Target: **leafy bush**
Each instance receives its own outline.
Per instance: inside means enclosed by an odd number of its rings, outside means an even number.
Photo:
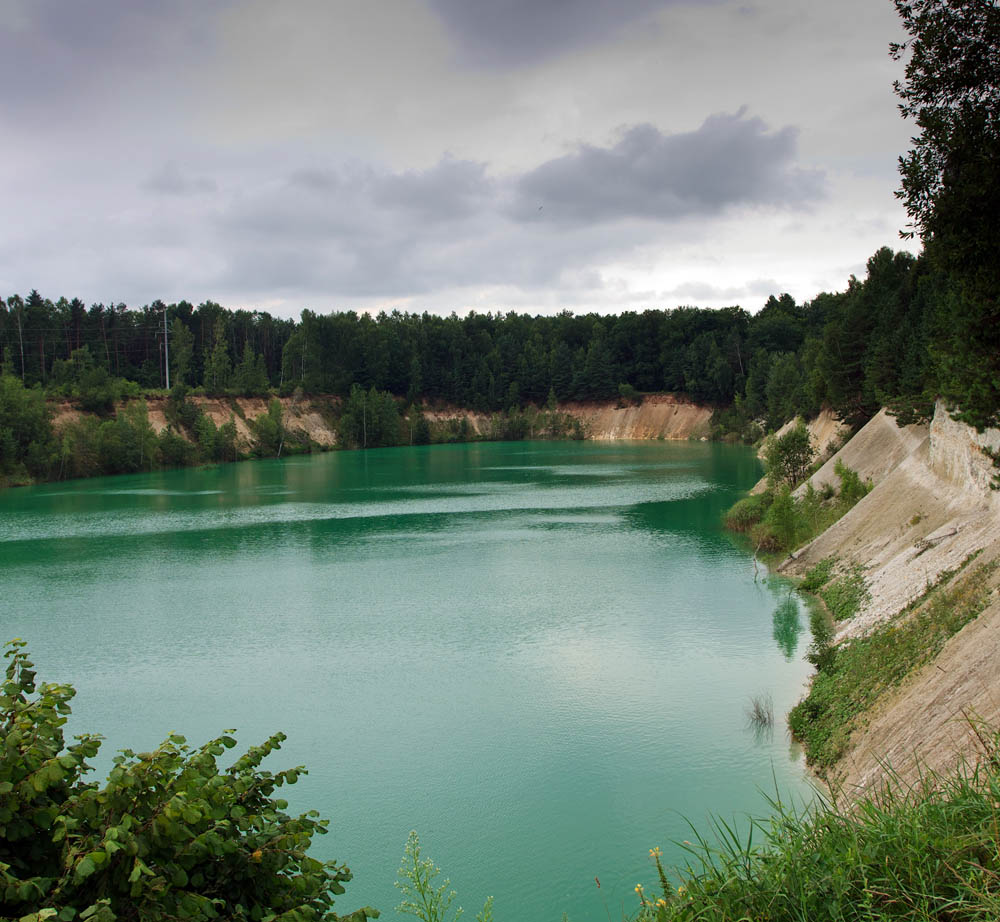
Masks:
[[[758,494],[752,494],[740,500],[729,509],[725,517],[725,526],[731,530],[738,532],[749,532],[753,526],[760,522],[767,510],[772,499],[772,494],[766,492]]]
[[[872,487],[871,483],[861,481],[859,474],[838,460],[835,465],[834,470],[841,482],[839,497],[844,505],[850,508],[871,491]]]
[[[196,447],[171,429],[167,428],[162,431],[159,437],[159,443],[160,457],[162,465],[167,468],[189,466],[196,463],[198,459]]]
[[[44,477],[56,450],[49,414],[42,391],[38,389],[26,389],[19,378],[4,373],[0,378],[0,483],[24,483],[35,477]]]
[[[300,767],[273,773],[259,769],[263,759],[279,747],[284,735],[278,733],[222,770],[217,761],[236,741],[226,734],[192,751],[181,736],[172,735],[152,753],[119,753],[104,785],[85,780],[88,759],[98,752],[101,738],[88,734],[65,746],[63,731],[75,690],[65,684],[36,684],[35,673],[20,640],[6,645],[7,668],[0,698],[0,720],[5,731],[0,749],[0,918],[19,918],[27,922],[85,920],[92,922],[231,919],[239,922],[364,920],[379,914],[366,908],[341,918],[332,911],[334,898],[352,876],[347,866],[315,860],[306,854],[314,835],[326,833],[326,823],[314,811],[294,818],[285,813],[287,802],[271,797],[277,787],[294,783],[304,770]]]
[[[198,422],[204,414],[199,407],[187,400],[189,389],[186,385],[177,384],[171,390],[165,409],[165,415],[169,423],[179,428],[182,428],[194,434]]]
[[[801,421],[783,436],[770,438],[764,447],[764,459],[770,483],[775,486],[784,482],[793,486],[801,481],[815,457],[811,437],[805,425]]]
[[[737,532],[749,532],[751,541],[756,550],[772,553],[788,552],[809,541],[839,519],[871,489],[870,485],[862,482],[856,472],[838,462],[835,469],[841,479],[841,491],[835,494],[832,488],[819,492],[808,482],[801,497],[792,496],[788,482],[780,482],[778,486],[771,486],[761,494],[753,494],[738,501],[727,513],[725,519],[726,527]]]

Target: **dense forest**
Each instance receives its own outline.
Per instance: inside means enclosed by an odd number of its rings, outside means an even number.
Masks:
[[[35,290],[25,299],[15,295],[0,306],[0,340],[5,372],[52,395],[77,396],[116,377],[150,390],[165,387],[164,310],[167,314],[171,380],[213,394],[259,395],[269,392],[347,395],[354,384],[413,400],[443,401],[475,410],[492,411],[547,401],[606,399],[625,391],[683,393],[696,401],[725,407],[740,400],[750,416],[777,425],[797,410],[809,411],[827,402],[851,419],[861,419],[887,399],[921,393],[930,385],[928,356],[937,305],[946,296],[948,284],[922,260],[883,248],[869,260],[865,279],[851,278],[846,291],[798,304],[788,295],[772,296],[756,314],[739,307],[715,310],[684,307],[609,315],[524,316],[516,313],[457,316],[304,312],[298,323],[259,312],[228,311],[213,303],[154,304],[138,309],[44,298]]]
[[[441,402],[490,413],[571,400],[599,400],[648,392],[674,392],[717,407],[720,429],[751,441],[798,413],[811,414],[826,404],[852,424],[862,423],[883,404],[895,401],[925,407],[939,389],[935,347],[947,318],[942,308],[954,295],[954,285],[925,258],[883,248],[869,259],[865,279],[850,278],[845,292],[823,294],[801,305],[788,295],[772,296],[755,315],[740,307],[715,310],[686,307],[609,315],[526,316],[514,313],[455,316],[303,312],[298,323],[258,312],[228,311],[213,303],[154,304],[138,309],[44,298],[36,291],[0,304],[0,346],[6,383],[0,398],[0,440],[8,473],[16,460],[38,476],[52,476],[52,450],[45,446],[43,397],[73,399],[83,410],[109,416],[118,402],[166,387],[164,312],[174,397],[185,390],[212,395],[330,394],[348,397],[353,389],[392,395],[406,403]],[[18,421],[14,407],[35,398],[35,422]],[[175,440],[166,453],[175,463],[190,463],[189,453]],[[208,453],[204,461],[232,457],[232,447]],[[185,428],[182,405],[177,430]]]

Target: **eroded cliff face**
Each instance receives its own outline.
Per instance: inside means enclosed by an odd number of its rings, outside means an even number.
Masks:
[[[284,423],[291,430],[305,434],[315,443],[324,447],[333,447],[336,443],[334,420],[340,400],[332,397],[302,398],[278,398],[282,404]],[[218,426],[233,420],[236,427],[238,444],[244,452],[252,448],[254,441],[248,422],[267,412],[270,398],[254,398],[244,397],[220,398],[189,396],[187,400],[201,409]],[[146,398],[149,422],[158,435],[167,427],[166,398]],[[84,415],[70,403],[58,403],[53,408],[53,424],[56,429],[70,422],[78,421]]]
[[[875,484],[873,490],[839,521],[779,568],[785,574],[800,576],[821,559],[833,557],[843,566],[861,565],[871,596],[853,619],[838,625],[838,641],[845,642],[896,616],[946,572],[958,568],[974,553],[976,566],[1000,558],[1000,493],[989,488],[996,470],[984,448],[1000,448],[1000,430],[978,432],[954,420],[940,403],[929,426],[900,427],[884,412],[877,415],[811,479],[817,487],[834,478],[833,467],[838,458]],[[921,767],[947,770],[960,756],[974,756],[979,746],[965,715],[973,715],[1000,726],[1000,572],[994,572],[987,587],[990,593],[986,609],[948,642],[938,658],[885,698],[864,728],[854,734],[849,752],[832,773],[853,798],[885,779],[885,762],[905,781],[915,780]]]
[[[557,409],[580,420],[586,438],[600,440],[627,439],[657,439],[674,440],[703,439],[708,437],[712,409],[669,395],[644,396],[636,405],[619,406],[617,401],[563,403]],[[337,445],[335,423],[341,401],[335,397],[279,398],[282,405],[285,425],[291,430],[305,434],[316,444],[329,448]],[[250,450],[254,440],[248,422],[266,412],[271,398],[221,398],[189,396],[188,401],[199,407],[218,427],[233,418],[242,450]],[[489,431],[490,414],[453,407],[425,407],[423,413],[430,421],[438,423],[466,419],[471,434],[479,436]],[[150,423],[158,434],[167,427],[166,398],[147,398],[147,404]],[[65,403],[54,406],[54,424],[58,426],[79,419],[81,415],[71,404]]]
[[[633,439],[658,439],[671,440],[708,439],[712,409],[692,403],[671,395],[651,395],[645,397],[636,405],[619,406],[616,402],[571,402],[560,405],[560,410],[580,419],[587,438],[598,440]]]
[[[854,636],[895,614],[937,580],[944,571],[956,568],[972,553],[986,549],[1000,540],[1000,493],[989,488],[994,467],[982,447],[1000,439],[997,429],[981,434],[952,419],[943,405],[937,406],[931,426],[899,426],[882,410],[810,479],[817,488],[836,479],[833,469],[838,459],[874,484],[874,489],[847,514],[780,568],[797,576],[823,558],[833,557],[845,564],[859,564],[865,569],[871,597],[854,619],[841,627],[841,636]]]

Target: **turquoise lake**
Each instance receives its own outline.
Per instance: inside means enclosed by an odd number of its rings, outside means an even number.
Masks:
[[[802,693],[810,668],[803,658],[810,639],[806,611],[786,584],[758,575],[747,549],[721,529],[722,512],[761,475],[759,462],[749,449],[707,443],[631,442],[528,442],[455,445],[350,452],[38,486],[0,493],[0,640],[22,636],[43,680],[71,682],[78,690],[69,732],[97,731],[107,738],[95,767],[104,772],[117,748],[152,749],[171,730],[197,745],[231,727],[244,748],[282,729],[289,738],[267,768],[305,764],[310,774],[282,792],[296,812],[314,807],[331,820],[331,834],[316,840],[315,855],[347,861],[355,874],[336,910],[371,904],[392,920],[400,897],[393,884],[409,829],[418,830],[424,852],[442,867],[470,921],[491,893],[499,922],[597,922],[634,912],[636,882],[653,892],[656,874],[647,851],[659,845],[667,864],[684,860],[676,842],[708,829],[708,818],[767,814],[767,795],[804,802],[811,794],[800,755],[788,738],[783,716]],[[756,694],[771,695],[776,718],[773,734],[754,734],[745,711]]]

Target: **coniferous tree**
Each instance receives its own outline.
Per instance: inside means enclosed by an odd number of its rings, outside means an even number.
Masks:
[[[212,393],[220,394],[224,392],[229,384],[232,368],[227,346],[225,324],[224,320],[220,317],[215,323],[214,344],[205,368],[205,386]]]

